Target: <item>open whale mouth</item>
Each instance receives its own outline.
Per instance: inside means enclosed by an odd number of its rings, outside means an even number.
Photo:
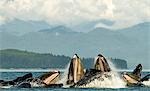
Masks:
[[[136,80],[128,74],[125,73],[122,75],[125,82],[133,84],[135,84],[139,82]]]
[[[111,70],[109,65],[106,59],[103,55],[100,54],[96,57],[94,65],[94,69],[99,70],[103,72],[110,72]]]
[[[130,73],[128,72],[126,73],[125,71],[122,75],[122,76],[124,80],[127,84],[129,86],[133,86],[140,85],[141,81],[141,77],[142,65],[140,64],[138,64],[134,70],[132,70],[134,71]]]
[[[45,74],[40,77],[40,78],[43,82],[44,83],[47,85],[54,84],[58,81],[60,74],[60,72],[58,71],[56,72],[55,70],[54,72],[50,72]]]
[[[65,82],[69,85],[73,84],[77,82],[83,77],[84,73],[84,69],[80,59],[76,53],[72,58],[70,64],[68,71],[68,73],[67,82]]]

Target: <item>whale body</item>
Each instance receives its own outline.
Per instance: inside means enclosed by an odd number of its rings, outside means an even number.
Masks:
[[[27,80],[28,78],[32,78],[32,73],[27,73],[29,74],[24,74],[26,75],[18,77],[15,79],[10,81],[6,81],[2,80],[0,82],[0,87],[9,87],[16,86]]]
[[[17,77],[16,79],[9,81],[0,80],[0,88],[11,87],[27,88],[36,87],[62,87],[62,84],[56,84],[56,83],[59,79],[60,72],[59,71],[55,71],[53,72],[49,72],[44,74],[39,77],[35,77],[35,79],[32,75],[32,73],[25,74],[24,76]]]

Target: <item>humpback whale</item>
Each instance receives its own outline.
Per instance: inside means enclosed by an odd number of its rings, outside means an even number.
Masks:
[[[103,76],[104,76],[108,78],[109,78],[112,76],[108,74],[111,70],[109,65],[107,61],[104,56],[103,56],[100,54],[99,54],[96,59],[95,61],[94,68],[95,69],[90,69],[85,71],[87,72],[85,74],[78,82],[71,86],[71,87],[75,87],[84,86],[89,83],[95,80],[96,79],[103,81],[102,75]]]
[[[141,64],[138,64],[132,73],[126,72],[123,73],[123,78],[126,83],[127,81],[127,86],[130,86],[141,85],[140,78],[141,80],[141,76],[142,66]]]
[[[26,75],[18,77],[15,79],[10,81],[6,81],[2,80],[0,82],[0,88],[3,87],[9,87],[16,86],[27,80],[28,78],[32,78],[32,73],[27,73],[29,74],[24,74]]]
[[[56,84],[59,79],[60,75],[60,72],[58,71],[51,71],[53,72],[48,72],[44,74],[41,75],[41,76],[34,78],[30,78],[25,81],[31,84],[31,87],[58,87],[56,86],[60,87],[63,85],[61,84]]]
[[[8,81],[0,80],[0,88],[9,87],[15,87],[24,88],[39,87],[60,87],[63,85],[61,84],[56,84],[56,83],[59,79],[60,72],[59,71],[55,71],[53,72],[49,72],[42,75],[38,77],[35,77],[35,79],[32,75],[32,73],[25,74],[24,76],[18,77],[15,79],[11,81]]]
[[[77,54],[75,54],[72,58],[70,64],[68,72],[67,82],[66,82],[68,85],[73,84],[77,82],[82,78],[84,74],[84,70],[83,66],[81,62],[81,60]]]
[[[141,75],[142,69],[142,65],[140,64],[138,64],[134,70],[132,70],[134,71],[130,73],[128,72],[124,72],[123,75],[122,75],[124,80],[127,84],[127,86],[143,86],[142,82],[145,81],[149,80],[150,78],[150,74],[149,74],[142,78]]]

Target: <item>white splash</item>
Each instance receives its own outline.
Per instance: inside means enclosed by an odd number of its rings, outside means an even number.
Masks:
[[[122,81],[121,80],[116,73],[112,72],[108,72],[110,73],[105,73],[110,76],[112,77],[107,77],[104,75],[100,78],[102,79],[96,79],[88,84],[84,86],[81,87],[86,88],[125,88],[125,83]]]
[[[9,86],[0,86],[0,88],[4,88],[5,89],[6,88],[10,88],[14,86],[11,85]]]
[[[115,67],[111,61],[107,59],[109,65],[112,70],[111,72],[105,73],[103,73],[107,75],[111,77],[107,77],[104,75],[100,78],[102,79],[96,79],[88,84],[87,84],[84,86],[81,87],[86,88],[92,88],[90,87],[95,88],[125,88],[126,86],[126,84],[121,78],[117,72]]]
[[[147,81],[143,81],[142,83],[146,86],[150,87],[150,79]]]
[[[68,72],[70,64],[69,62],[65,68],[64,72],[60,78],[60,81],[57,83],[63,83],[64,86],[68,86],[66,84]]]

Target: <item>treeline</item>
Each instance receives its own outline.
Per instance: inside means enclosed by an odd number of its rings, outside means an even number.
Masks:
[[[16,49],[7,49],[3,50],[0,50],[0,68],[65,68],[71,59],[70,57],[62,55],[54,55],[51,53],[42,54],[38,53],[31,52],[18,50]],[[112,59],[112,62],[118,67],[116,68],[122,69],[126,69],[127,67],[127,62],[125,60],[119,59]],[[93,65],[94,59],[92,58],[82,58],[82,62],[83,62],[85,68],[91,68]]]

